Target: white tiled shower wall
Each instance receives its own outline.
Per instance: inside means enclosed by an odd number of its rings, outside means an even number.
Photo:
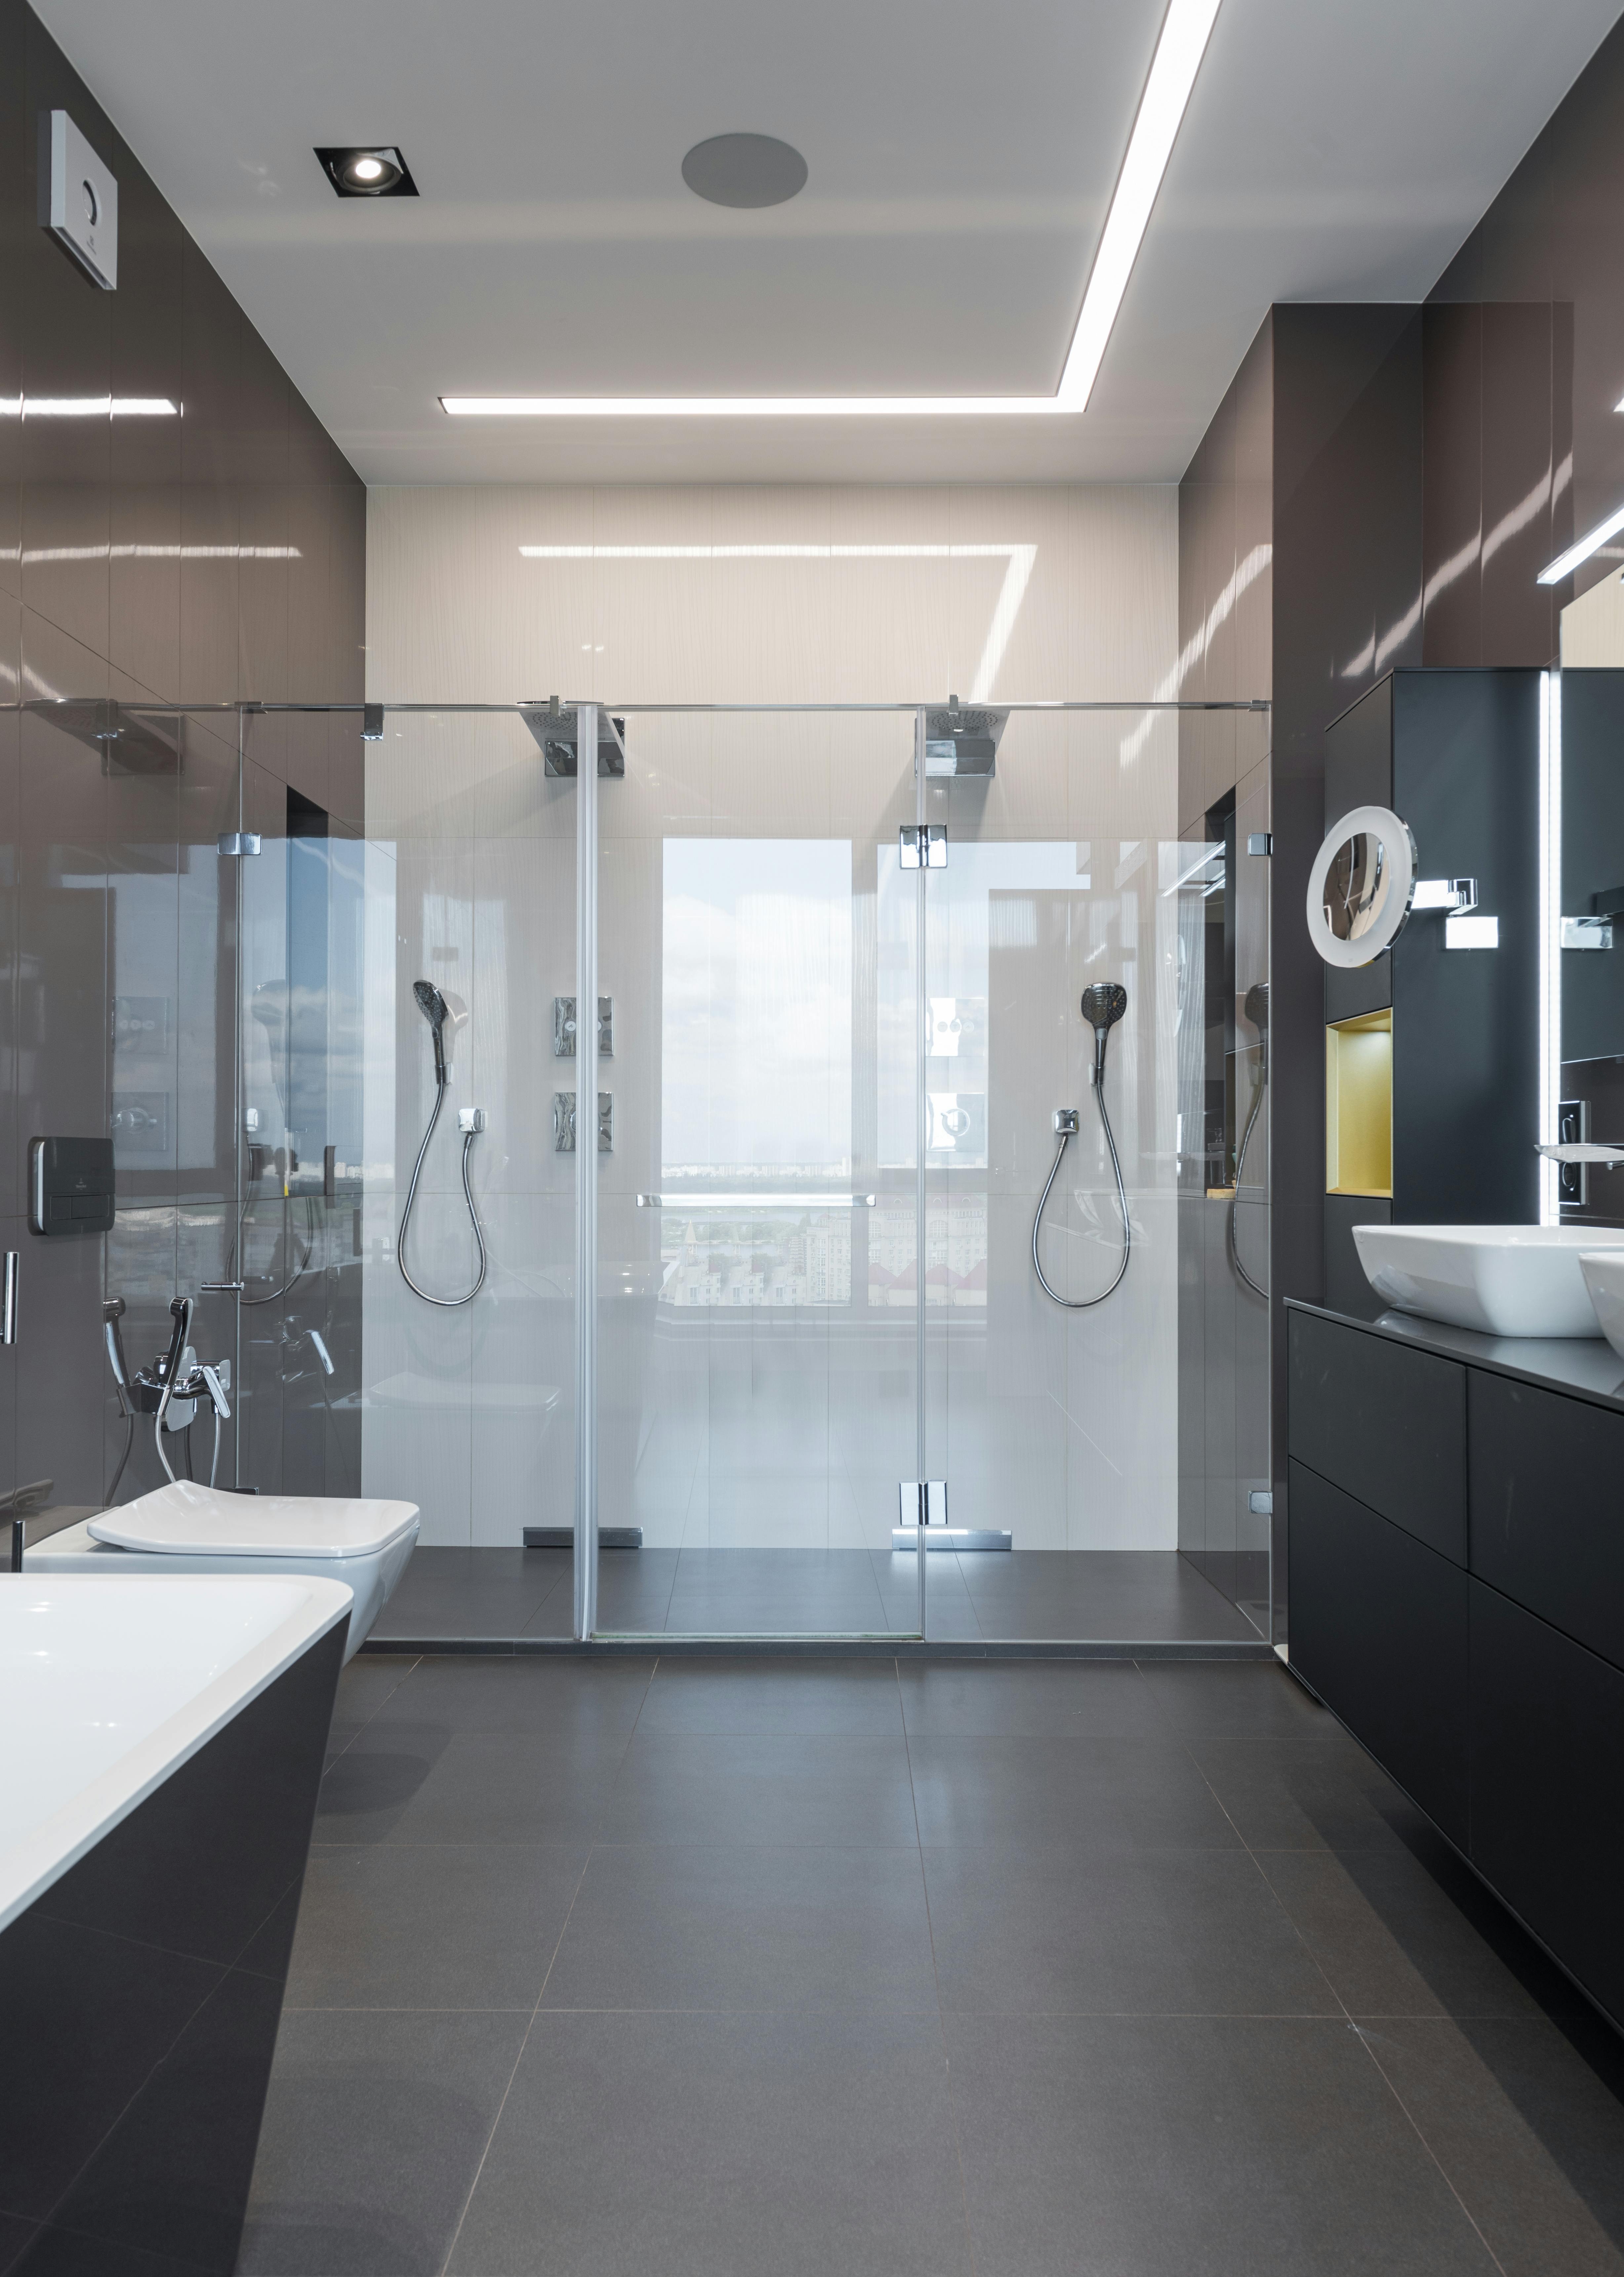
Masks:
[[[1176,1542],[1176,737],[1168,720],[1135,713],[1014,720],[990,786],[932,788],[961,861],[932,886],[931,986],[959,927],[986,930],[992,1049],[984,1191],[985,1289],[931,1310],[928,1373],[931,1463],[949,1474],[956,1523],[1011,1525],[1021,1548],[1172,1548]],[[634,703],[883,702],[935,697],[1115,699],[1167,694],[1177,652],[1177,494],[1172,486],[1006,488],[441,488],[374,490],[369,496],[368,694],[391,703],[505,703],[550,694]],[[370,965],[364,1490],[418,1499],[427,1542],[515,1545],[525,1524],[570,1522],[573,1161],[553,1152],[551,1094],[573,1072],[550,1056],[551,998],[573,987],[573,786],[544,780],[536,748],[517,720],[391,717],[384,742],[367,746]],[[626,781],[601,787],[601,985],[616,994],[616,1152],[601,1161],[602,1523],[640,1522],[651,1542],[880,1544],[914,1451],[912,1311],[898,1308],[894,1355],[867,1340],[855,1374],[828,1308],[765,1309],[655,1333],[660,1225],[634,1199],[660,1182],[664,850],[670,839],[848,842],[854,849],[853,958],[873,957],[874,882],[914,806],[908,722],[634,720]],[[406,1293],[391,1261],[398,1210],[432,1096],[427,1032],[409,994],[421,971],[467,1002],[451,1102],[484,1105],[490,1126],[473,1154],[491,1275],[472,1307],[434,1313]],[[1122,977],[1130,1010],[1112,1040],[1112,1092],[1135,1231],[1126,1284],[1098,1311],[1061,1314],[1036,1290],[1028,1253],[1031,1213],[1051,1158],[1051,1109],[1072,1102],[1085,1112],[1046,1257],[1079,1291],[1114,1267],[1114,1198],[1092,1118],[1077,994],[1092,979]],[[430,1287],[466,1286],[471,1260],[453,1138],[438,1136],[426,1171],[412,1253]],[[932,1215],[946,1229],[945,1180],[931,1177]],[[945,1238],[964,1248],[962,1201]]]

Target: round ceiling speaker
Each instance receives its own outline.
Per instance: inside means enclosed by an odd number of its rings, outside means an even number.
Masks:
[[[715,136],[693,146],[682,161],[681,174],[689,189],[710,202],[735,209],[763,208],[788,202],[803,188],[809,175],[807,163],[799,152],[783,141],[757,133],[734,133]]]

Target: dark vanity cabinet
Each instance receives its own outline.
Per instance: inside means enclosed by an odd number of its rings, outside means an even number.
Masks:
[[[1599,1387],[1624,1372],[1603,1346],[1585,1345],[1562,1382],[1564,1347],[1551,1348],[1552,1381],[1505,1359],[1499,1342],[1414,1321],[1367,1323],[1294,1305],[1289,1309],[1289,1512],[1292,1666],[1615,2022],[1624,2024],[1624,1946],[1619,1892],[1624,1862],[1624,1401]],[[1514,1348],[1521,1363],[1539,1349],[1523,1342]]]

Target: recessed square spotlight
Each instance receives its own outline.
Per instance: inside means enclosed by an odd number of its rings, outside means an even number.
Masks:
[[[418,196],[419,193],[399,149],[388,146],[337,147],[315,146],[315,152],[337,194],[342,197]]]

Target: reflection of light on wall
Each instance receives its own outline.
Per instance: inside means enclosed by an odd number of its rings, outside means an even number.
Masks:
[[[828,544],[778,543],[724,544],[520,545],[520,557],[534,560],[731,560],[1006,559],[1006,569],[970,690],[972,703],[989,702],[1036,562],[1036,544],[998,542],[953,544],[920,543]]]

